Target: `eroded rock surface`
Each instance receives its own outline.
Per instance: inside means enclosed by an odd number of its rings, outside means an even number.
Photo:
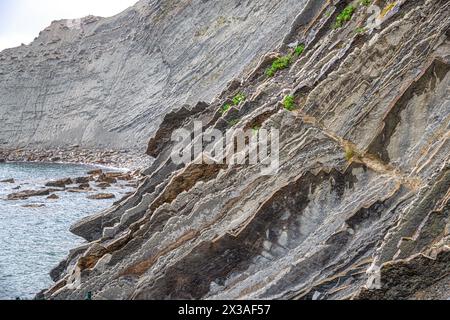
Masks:
[[[148,145],[148,152],[157,159],[145,172],[146,177],[135,193],[104,212],[87,218],[74,226],[71,231],[89,240],[90,244],[72,251],[69,257],[51,273],[58,283],[41,295],[48,299],[83,299],[89,291],[95,299],[420,299],[449,297],[450,233],[449,209],[450,189],[449,151],[450,101],[450,2],[443,0],[397,1],[392,7],[385,1],[376,1],[377,5],[385,9],[377,18],[380,29],[361,29],[373,16],[367,6],[357,6],[352,18],[340,28],[333,28],[337,16],[350,1],[311,1],[294,21],[274,54],[269,54],[252,62],[258,66],[244,74],[244,81],[233,81],[216,99],[201,110],[182,108],[168,115]],[[194,120],[202,120],[206,126],[224,131],[228,128],[276,128],[280,130],[280,169],[277,175],[261,175],[262,164],[237,166],[213,164],[201,167],[195,164],[176,165],[169,159],[172,150],[171,133],[181,127],[192,129]],[[287,67],[269,78],[264,74],[274,57],[290,53],[292,43],[303,43],[306,50]],[[218,110],[238,93],[245,93],[247,100],[222,113]],[[281,103],[287,94],[294,94],[297,107],[293,112],[284,109]],[[293,2],[290,9],[303,9],[301,5]]]
[[[0,148],[57,148],[76,144],[89,148],[137,149],[143,152],[150,136],[154,134],[165,114],[185,103],[192,104],[199,100],[209,101],[223,89],[227,82],[245,69],[260,53],[268,50],[280,41],[306,0],[285,0],[277,2],[270,0],[246,1],[220,1],[187,0],[177,1],[141,0],[134,6],[120,14],[110,18],[88,17],[81,19],[55,21],[29,45],[5,50],[0,53]]]

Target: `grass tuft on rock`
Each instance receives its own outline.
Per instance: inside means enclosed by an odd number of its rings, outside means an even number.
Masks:
[[[297,46],[294,50],[294,54],[296,57],[300,57],[303,53],[305,49],[305,45],[303,44],[301,44]]]
[[[288,68],[292,60],[292,58],[291,54],[288,54],[288,55],[280,57],[274,60],[271,66],[265,72],[268,77],[272,77],[279,71]]]
[[[245,101],[246,99],[246,98],[245,94],[241,93],[239,93],[233,98],[232,102],[233,100],[233,105],[236,106],[240,104],[240,103]]]
[[[353,148],[349,146],[346,146],[345,151],[345,159],[349,162],[351,162],[353,159],[357,154]]]
[[[221,110],[219,110],[222,115],[224,114],[232,107],[231,104],[226,103],[226,104],[223,105],[220,109]]]
[[[295,97],[292,95],[288,95],[284,98],[283,103],[284,109],[288,110],[289,111],[293,111],[296,107],[295,101]]]
[[[238,106],[240,103],[245,101],[246,99],[246,95],[243,93],[239,93],[232,99],[232,103],[227,103],[222,106],[219,111],[222,115],[224,114],[234,106]]]
[[[346,22],[350,21],[356,9],[353,5],[348,5],[337,17],[334,26],[335,29],[341,28]]]

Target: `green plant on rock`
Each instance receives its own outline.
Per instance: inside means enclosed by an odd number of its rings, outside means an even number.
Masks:
[[[222,106],[220,110],[219,110],[222,115],[224,114],[234,106],[238,106],[240,103],[246,100],[246,97],[244,93],[239,93],[232,99],[232,103],[227,103]]]
[[[289,111],[293,111],[296,107],[295,101],[295,97],[292,95],[288,95],[284,98],[283,103],[284,109],[288,110]]]
[[[245,101],[246,99],[246,98],[245,94],[241,93],[239,93],[233,98],[232,102],[233,100],[233,105],[236,106],[240,104],[240,103]]]
[[[254,134],[257,134],[261,128],[261,126],[257,125],[256,125],[252,127],[252,130]]]
[[[220,110],[219,110],[222,115],[226,113],[232,106],[229,104],[227,103],[223,105]]]
[[[270,77],[272,77],[279,71],[288,68],[292,60],[292,57],[289,53],[288,55],[280,57],[274,60],[272,64],[266,71],[266,75]]]
[[[228,125],[229,127],[233,127],[238,124],[240,120],[238,119],[235,119],[228,121]]]
[[[347,22],[350,21],[356,9],[353,5],[348,5],[337,17],[334,26],[335,29],[340,28]]]
[[[356,155],[357,155],[354,149],[350,146],[346,146],[345,151],[345,159],[349,162],[351,162]]]
[[[303,44],[301,44],[297,46],[294,50],[294,55],[297,57],[301,56],[303,53],[305,49],[305,45]]]
[[[360,0],[359,3],[361,6],[370,6],[372,2],[372,0]]]
[[[362,27],[358,27],[357,29],[356,27],[355,33],[360,34],[362,34],[366,32],[367,31],[366,28]]]

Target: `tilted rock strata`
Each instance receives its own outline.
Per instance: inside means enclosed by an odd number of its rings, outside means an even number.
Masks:
[[[256,56],[272,47],[280,41],[305,1],[287,0],[275,2],[271,0],[243,1],[213,1],[191,0],[174,1],[142,0],[121,14],[109,18],[89,17],[81,19],[55,21],[29,45],[2,51],[0,57],[0,148],[53,148],[78,144],[86,148],[135,149],[142,151],[149,137],[154,134],[164,115],[184,103],[193,104],[199,99],[209,101],[222,90],[228,81],[243,71]]]
[[[134,195],[108,210],[79,222],[71,230],[92,242],[76,250],[51,274],[58,283],[41,295],[49,299],[83,299],[89,291],[98,299],[416,299],[449,298],[450,258],[449,186],[450,58],[450,2],[442,0],[425,1],[397,1],[393,11],[382,16],[381,29],[355,32],[371,15],[365,6],[358,7],[351,20],[338,29],[332,27],[339,12],[347,5],[348,1],[311,1],[294,23],[279,48],[281,54],[287,53],[291,42],[305,43],[306,50],[289,68],[268,79],[263,73],[275,54],[262,57],[258,66],[240,83],[234,80],[215,101],[190,115],[183,109],[168,116],[149,144],[149,153],[157,159],[145,172],[147,176]],[[278,128],[280,132],[280,169],[277,175],[265,176],[261,174],[262,165],[225,166],[218,164],[199,169],[196,165],[176,166],[170,159],[172,144],[169,137],[178,126],[189,128],[200,118],[211,128],[226,130],[233,119],[239,119],[235,128]],[[249,99],[222,115],[218,109],[238,92],[244,92]],[[280,103],[288,93],[295,94],[297,107],[294,112],[285,111]],[[345,154],[350,148],[353,152],[350,161],[345,160]],[[381,288],[373,285],[380,279]],[[375,1],[381,7],[385,1]]]

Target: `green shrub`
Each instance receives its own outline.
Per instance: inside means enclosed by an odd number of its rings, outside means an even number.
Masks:
[[[301,56],[303,53],[305,49],[305,45],[303,44],[301,44],[297,46],[294,50],[294,55],[297,57]]]
[[[335,29],[342,27],[345,23],[346,22],[350,21],[356,9],[354,6],[350,5],[348,5],[337,17],[334,26]]]
[[[220,110],[219,110],[221,114],[225,114],[231,107],[236,106],[237,106],[242,102],[246,100],[246,97],[244,93],[239,93],[232,99],[232,103],[227,103],[222,106]]]
[[[359,3],[360,5],[365,6],[370,6],[372,2],[371,0],[360,0]]]
[[[345,159],[349,162],[356,156],[356,152],[349,146],[347,146],[345,150]]]
[[[232,106],[231,105],[227,103],[228,104],[225,104],[221,107],[220,112],[221,114],[225,114]]]
[[[366,32],[366,28],[362,27],[360,27],[356,29],[355,32],[355,33],[360,34],[362,34]]]
[[[238,105],[242,102],[246,100],[246,98],[245,94],[241,93],[238,94],[234,97],[232,101],[233,101],[233,105],[236,106]]]
[[[296,107],[295,101],[295,97],[293,95],[289,95],[284,98],[283,103],[284,108],[289,111],[293,111]]]
[[[290,55],[283,56],[278,58],[274,60],[272,64],[266,71],[266,75],[270,77],[272,77],[280,70],[287,69],[290,64],[292,60],[292,56],[289,54]]]

